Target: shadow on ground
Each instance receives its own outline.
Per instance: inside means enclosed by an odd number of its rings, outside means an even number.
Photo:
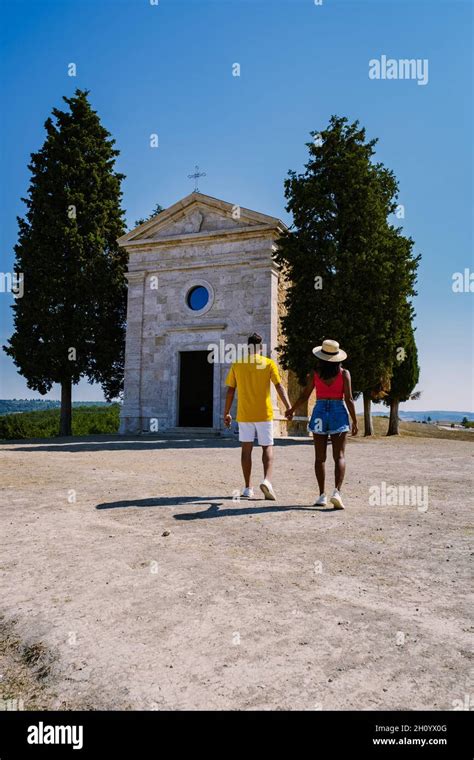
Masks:
[[[332,512],[337,510],[331,509],[326,509],[322,510],[316,507],[294,506],[275,506],[249,507],[229,509],[219,509],[219,505],[211,504],[207,510],[200,512],[184,513],[173,516],[175,520],[185,521],[201,519],[206,519],[220,517],[230,517],[250,515],[266,513],[277,513],[289,511],[307,511],[314,512],[319,511]]]
[[[240,444],[236,436],[232,438],[214,437],[192,438],[168,438],[164,436],[125,436],[117,436],[91,436],[75,438],[32,439],[16,441],[2,441],[1,445],[8,451],[75,453],[105,451],[147,450],[162,450],[208,448],[238,448]],[[294,445],[313,445],[312,441],[308,436],[303,438],[281,438],[275,440],[275,447]],[[5,448],[9,445],[15,448]]]
[[[238,506],[243,502],[233,502],[232,497],[224,496],[199,497],[189,496],[171,496],[109,502],[101,503],[96,506],[96,510],[132,508],[140,508],[177,506],[190,504],[200,506],[209,505],[205,511],[185,513],[174,515],[175,520],[188,520],[235,516],[273,512],[293,511],[332,512],[337,510],[329,508],[299,505],[284,505],[280,506],[261,499],[257,500],[256,506],[253,501],[245,502],[246,507]],[[234,503],[236,507],[219,509],[230,502]]]
[[[224,500],[229,500],[228,496],[197,497],[193,496],[186,497],[184,496],[164,496],[162,497],[152,497],[144,499],[135,499],[118,501],[101,503],[96,506],[97,510],[108,509],[126,508],[133,507],[145,507],[176,506],[194,503],[197,504],[208,503],[217,506],[221,506]],[[223,500],[220,505],[215,504],[216,500]]]

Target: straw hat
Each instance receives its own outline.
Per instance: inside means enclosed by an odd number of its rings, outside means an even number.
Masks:
[[[313,347],[312,352],[316,357],[325,361],[334,362],[341,362],[347,358],[347,353],[340,348],[338,342],[333,340],[327,339],[329,340],[324,340],[322,346]]]

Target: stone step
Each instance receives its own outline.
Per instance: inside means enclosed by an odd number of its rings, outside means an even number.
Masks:
[[[222,437],[223,431],[215,430],[213,428],[203,427],[174,427],[168,429],[161,434],[165,436],[189,438],[216,437]]]

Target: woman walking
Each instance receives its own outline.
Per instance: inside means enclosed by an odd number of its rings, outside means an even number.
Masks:
[[[341,362],[347,358],[347,353],[339,348],[339,343],[333,340],[324,340],[322,346],[314,347],[312,351],[317,360],[315,369],[308,377],[307,385],[295,403],[286,413],[286,417],[291,420],[296,409],[309,398],[314,389],[316,393],[316,402],[307,428],[313,433],[315,452],[315,472],[320,494],[314,506],[326,506],[328,502],[325,490],[325,466],[328,438],[330,434],[335,465],[335,488],[330,499],[335,509],[344,509],[341,491],[345,473],[345,449],[347,433],[350,431],[348,409],[352,422],[352,435],[357,435],[358,429],[354,401],[352,397],[351,379],[349,371],[341,367]]]

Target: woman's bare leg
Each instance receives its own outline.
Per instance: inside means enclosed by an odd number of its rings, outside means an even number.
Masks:
[[[315,453],[315,473],[319,488],[320,494],[324,493],[325,485],[325,466],[327,447],[328,435],[313,434]]]
[[[335,464],[335,485],[336,489],[340,490],[344,479],[346,466],[345,459],[345,449],[347,433],[342,433],[331,436],[332,444],[333,456]]]

